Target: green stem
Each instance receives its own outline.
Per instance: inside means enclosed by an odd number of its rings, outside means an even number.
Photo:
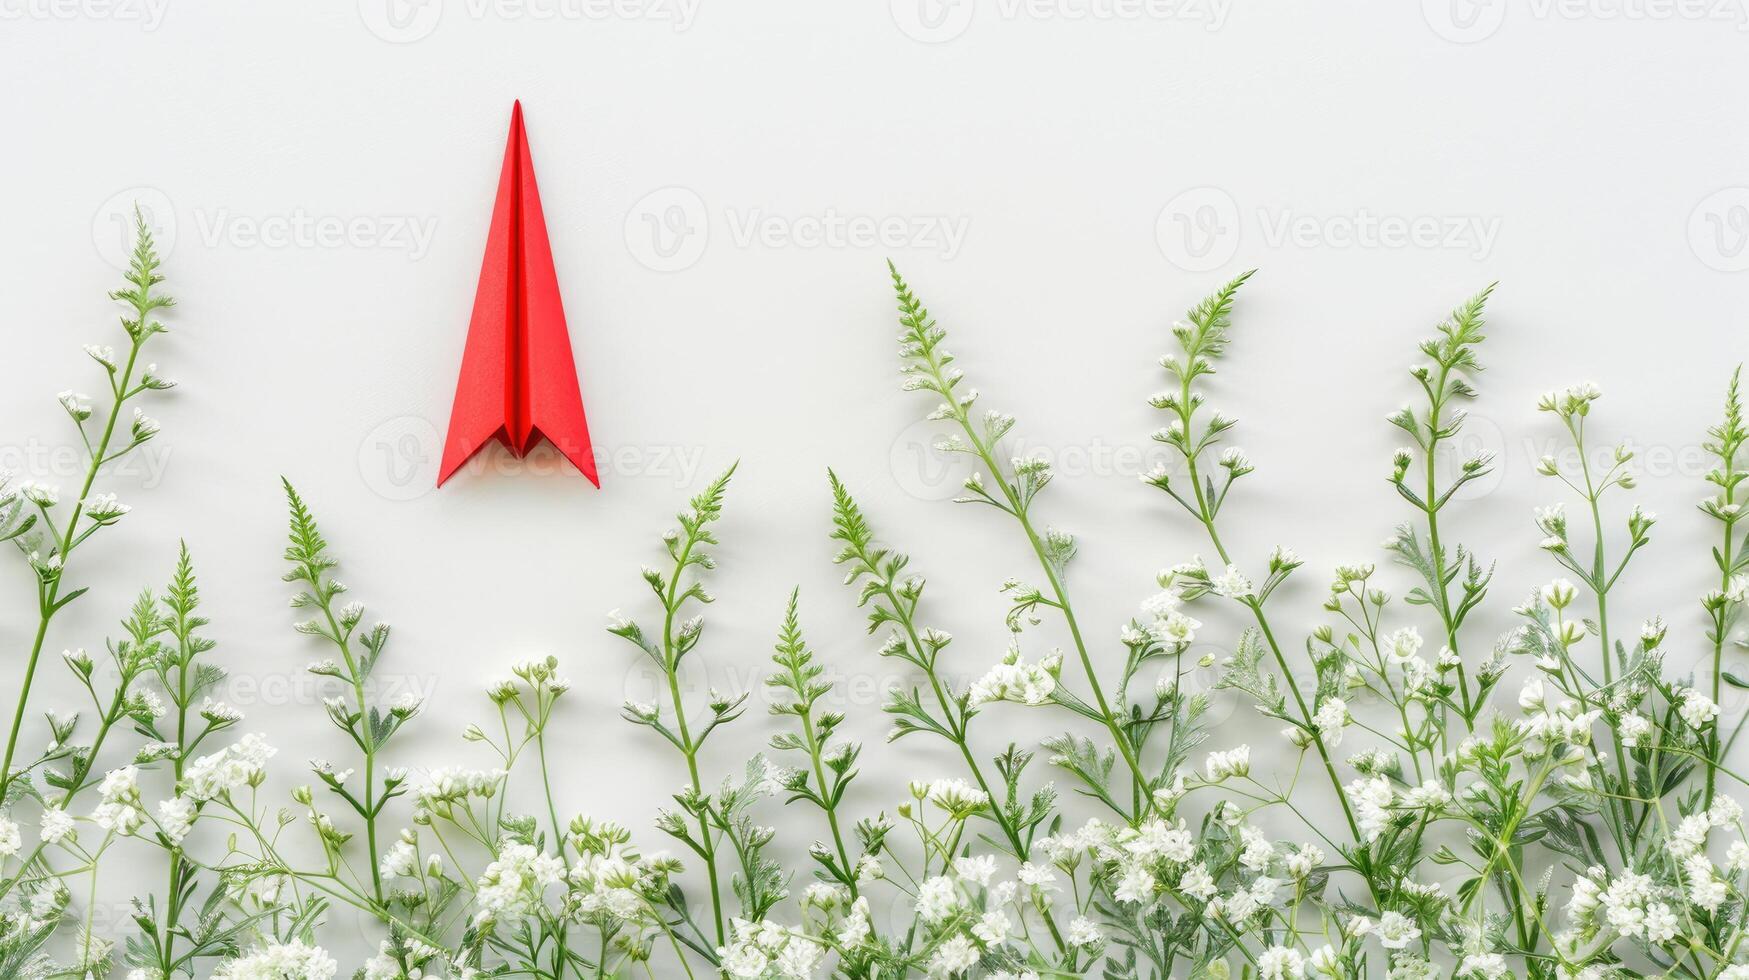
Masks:
[[[697,531],[688,533],[686,542],[678,556],[664,596],[665,615],[663,630],[663,664],[673,705],[676,713],[677,726],[694,797],[702,800],[704,794],[697,760],[698,746],[692,742],[678,679],[679,654],[673,639],[673,624],[676,613],[679,581],[698,539]],[[702,809],[698,817],[701,835],[699,845],[704,854],[712,902],[716,940],[721,945],[726,939],[720,884],[716,861],[715,844],[708,820]]]
[[[84,503],[107,456],[123,406],[130,396],[132,376],[141,346],[147,336],[146,319],[149,311],[142,304],[135,304],[140,326],[133,335],[128,356],[119,381],[111,377],[112,404],[99,443],[93,451],[70,517],[63,529],[55,553],[61,560],[61,567],[51,582],[39,586],[39,621],[28,658],[3,758],[0,762],[0,800],[8,799],[13,776],[12,766],[35,675],[51,621],[60,608],[59,591],[73,551],[84,536],[75,537]]]
[[[1734,564],[1733,551],[1733,519],[1727,517],[1724,522],[1724,531],[1720,563],[1721,567],[1720,604],[1715,615],[1711,672],[1711,697],[1715,704],[1720,703],[1722,691],[1721,687],[1723,654],[1729,617],[1727,607],[1728,599],[1721,598],[1731,589],[1731,570]],[[1710,745],[1705,791],[1704,806],[1709,806],[1714,798],[1717,766],[1721,760],[1719,725],[1715,723],[1709,739]],[[1727,479],[1724,497],[1727,505],[1734,504],[1734,484]],[[1727,476],[1735,475],[1731,469],[1735,460],[1727,460]]]
[[[543,788],[554,836],[554,848],[562,856],[564,852],[564,833],[556,811],[556,806],[550,780],[544,736],[546,720],[544,716],[540,726],[536,731],[536,743]],[[538,691],[536,697],[543,696]]]
[[[1430,388],[1429,440],[1425,453],[1425,492],[1424,503],[1429,532],[1429,545],[1439,596],[1439,608],[1447,644],[1457,661],[1456,670],[1461,703],[1461,712],[1468,730],[1473,732],[1472,708],[1465,669],[1460,656],[1456,622],[1450,611],[1450,601],[1446,583],[1444,552],[1440,541],[1438,513],[1441,508],[1438,495],[1435,450],[1441,439],[1440,419],[1451,368],[1442,364],[1437,385]]]
[[[351,651],[348,636],[332,612],[330,596],[322,595],[319,603],[329,630],[345,661],[360,715],[359,724],[362,734],[360,741],[364,754],[364,773],[365,787],[364,806],[360,812],[365,820],[373,894],[378,904],[384,901],[377,841],[377,808],[375,804],[375,767],[377,743],[364,684],[364,677],[359,664]],[[315,593],[321,595],[319,571],[314,565],[305,564]]]
[[[1592,586],[1598,604],[1598,622],[1603,661],[1604,691],[1609,693],[1613,687],[1615,654],[1610,641],[1607,598],[1613,579],[1605,580],[1606,561],[1604,536],[1599,501],[1601,492],[1594,483],[1585,447],[1582,421],[1576,424],[1569,418],[1567,425],[1574,439],[1585,484],[1585,493],[1592,520],[1594,539]],[[1631,785],[1623,743],[1618,729],[1612,725],[1610,730],[1620,783],[1625,791]],[[1633,823],[1632,805],[1623,799],[1619,804],[1622,811],[1622,825]]]
[[[185,618],[179,615],[177,626],[178,646],[177,685],[175,695],[177,707],[177,740],[178,750],[172,761],[173,778],[172,795],[176,793],[184,773],[187,742],[187,719],[190,696],[188,689],[189,668],[194,655],[187,638],[190,632]],[[167,897],[167,913],[162,927],[160,972],[163,977],[169,978],[174,965],[175,928],[180,918],[183,868],[181,847],[173,847],[169,853],[169,889]]]
[[[814,734],[811,708],[803,707],[800,714],[801,726],[811,765],[837,853],[852,899],[858,896],[855,868],[850,863],[836,813],[836,804],[832,802],[833,790],[827,783],[821,756],[820,745]]]

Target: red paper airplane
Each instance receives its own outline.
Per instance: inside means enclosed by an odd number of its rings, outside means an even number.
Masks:
[[[599,484],[545,222],[518,101],[513,108],[506,152],[438,480],[440,486],[487,443],[496,439],[520,459],[544,437],[598,488]]]

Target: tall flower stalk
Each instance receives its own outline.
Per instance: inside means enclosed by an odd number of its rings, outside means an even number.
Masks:
[[[175,302],[157,288],[163,281],[156,246],[142,215],[135,211],[135,243],[124,278],[128,285],[109,294],[128,309],[120,321],[128,343],[121,353],[109,344],[86,344],[85,351],[103,372],[107,391],[106,407],[99,413],[87,397],[70,390],[57,397],[76,428],[85,454],[85,468],[69,513],[57,520],[58,488],[35,482],[0,490],[0,510],[22,499],[34,513],[0,535],[17,543],[34,571],[36,583],[36,625],[20,683],[0,770],[0,806],[14,798],[14,785],[44,760],[38,759],[21,771],[13,768],[40,658],[56,615],[86,592],[86,587],[65,590],[66,573],[76,551],[97,532],[116,523],[131,510],[112,494],[92,493],[104,468],[123,459],[158,433],[158,423],[135,406],[130,414],[127,410],[143,393],[172,387],[141,354],[153,337],[167,330],[156,316]]]
[[[1717,492],[1702,501],[1699,509],[1719,523],[1720,540],[1711,553],[1718,572],[1718,586],[1702,599],[1711,623],[1708,638],[1712,646],[1710,668],[1712,701],[1721,702],[1724,682],[1741,689],[1749,689],[1749,682],[1724,670],[1724,653],[1749,591],[1749,581],[1743,577],[1749,569],[1749,541],[1738,538],[1737,527],[1744,515],[1738,487],[1749,474],[1739,466],[1745,442],[1749,440],[1749,428],[1745,427],[1739,388],[1741,368],[1734,371],[1727,390],[1722,420],[1709,430],[1705,449],[1718,460],[1705,476]],[[1721,747],[1719,727],[1710,732],[1705,797],[1710,805],[1717,788],[1717,765],[1744,726],[1740,718],[1728,743]]]
[[[362,757],[362,788],[349,787],[351,771],[319,760],[312,767],[321,783],[364,823],[369,894],[380,906],[386,899],[381,870],[380,824],[387,804],[407,792],[405,768],[382,768],[380,755],[385,745],[422,707],[421,699],[410,691],[388,704],[376,703],[371,696],[372,675],[390,637],[386,623],[363,628],[365,608],[360,602],[337,602],[347,588],[330,574],[339,563],[330,553],[314,517],[289,481],[282,482],[290,513],[289,544],[284,557],[291,567],[283,578],[297,588],[290,603],[294,609],[307,610],[311,617],[295,624],[298,632],[321,638],[338,654],[309,664],[308,673],[340,681],[343,694],[323,698],[327,717],[351,741]],[[319,818],[316,825],[333,870],[353,869],[340,832]]]
[[[799,593],[792,590],[773,658],[776,669],[766,682],[779,697],[771,707],[773,715],[794,717],[796,730],[779,732],[771,737],[773,750],[803,753],[807,766],[794,769],[782,779],[782,792],[789,794],[789,802],[806,801],[819,809],[827,822],[831,839],[829,848],[824,842],[817,843],[810,851],[828,879],[842,885],[853,901],[857,896],[856,862],[851,859],[839,813],[845,795],[856,775],[854,765],[861,746],[847,741],[834,744],[834,733],[845,717],[841,712],[821,709],[821,701],[831,692],[831,685],[822,679],[824,668],[817,663],[802,634],[797,608]]]
[[[1437,328],[1437,336],[1422,343],[1419,351],[1432,363],[1416,365],[1409,370],[1427,400],[1422,412],[1406,406],[1388,420],[1409,435],[1417,448],[1400,450],[1394,457],[1391,483],[1401,497],[1422,514],[1425,539],[1410,525],[1401,526],[1390,548],[1398,562],[1417,572],[1422,581],[1407,596],[1409,604],[1431,606],[1439,617],[1444,647],[1437,664],[1440,674],[1455,673],[1455,682],[1441,677],[1432,685],[1440,701],[1458,713],[1467,731],[1472,731],[1488,691],[1472,689],[1459,641],[1465,619],[1483,601],[1492,573],[1461,545],[1450,546],[1442,540],[1440,516],[1461,489],[1491,472],[1493,460],[1485,451],[1465,458],[1448,484],[1441,486],[1440,448],[1459,439],[1467,415],[1458,405],[1476,395],[1472,377],[1482,369],[1474,351],[1483,340],[1485,306],[1494,288],[1491,284],[1452,312]],[[1419,452],[1421,467],[1419,485],[1411,485],[1408,474]],[[1461,595],[1453,599],[1452,586],[1461,571]]]
[[[662,627],[652,638],[633,621],[616,617],[609,631],[636,645],[656,666],[667,702],[627,702],[622,712],[629,722],[651,728],[680,753],[686,765],[688,785],[675,799],[680,810],[665,812],[660,822],[664,831],[688,847],[704,865],[710,896],[712,937],[717,948],[729,942],[727,894],[720,865],[726,854],[740,868],[732,884],[745,916],[758,918],[783,892],[772,865],[762,852],[770,836],[744,813],[762,785],[751,774],[764,766],[759,759],[750,765],[750,778],[738,787],[726,781],[718,792],[707,790],[700,764],[701,750],[714,731],[742,715],[748,695],[708,691],[704,723],[688,717],[694,709],[684,699],[680,670],[701,639],[705,623],[699,614],[682,619],[694,604],[708,604],[714,599],[702,582],[701,572],[715,567],[713,526],[722,516],[724,497],[736,467],[732,466],[694,497],[677,519],[679,526],[662,537],[672,564],[666,572],[645,567],[643,577],[661,605]],[[709,954],[713,944],[687,919],[696,948]],[[684,917],[684,905],[675,910]]]
[[[161,906],[154,899],[136,918],[143,937],[130,953],[130,963],[164,977],[195,976],[199,963],[232,953],[248,928],[248,917],[225,914],[223,881],[185,851],[185,844],[215,791],[213,769],[226,765],[257,785],[265,778],[264,764],[273,753],[258,736],[246,736],[242,742],[209,756],[200,755],[208,740],[235,725],[240,718],[210,697],[227,674],[207,656],[217,644],[199,633],[209,622],[200,612],[200,593],[190,552],[183,545],[171,580],[159,601],[158,625],[164,638],[151,665],[168,702],[164,718],[136,718],[136,725],[151,739],[134,762],[164,761],[174,793],[158,807],[156,842],[163,848],[167,879]]]
[[[1136,789],[1136,821],[1151,809],[1156,782],[1144,769],[1137,748],[1101,682],[1069,595],[1065,576],[1077,549],[1073,535],[1058,528],[1038,528],[1031,507],[1053,477],[1048,461],[1035,457],[1000,462],[997,448],[1015,424],[1012,416],[989,410],[974,422],[971,411],[980,394],[974,389],[961,390],[964,373],[952,365],[955,357],[943,346],[946,335],[891,262],[889,272],[896,295],[901,328],[900,347],[906,390],[931,392],[942,400],[929,419],[950,422],[954,431],[938,448],[972,456],[982,467],[964,484],[968,495],[958,500],[991,506],[1013,518],[1032,551],[1047,582],[1048,592],[1016,585],[1017,606],[1052,608],[1061,613],[1093,701],[1083,712],[1106,727]],[[993,493],[984,483],[984,474],[997,485]]]
[[[1184,462],[1183,482],[1189,489],[1181,491],[1164,466],[1146,475],[1147,482],[1169,495],[1199,523],[1225,570],[1215,575],[1195,561],[1177,570],[1161,584],[1175,586],[1186,599],[1212,593],[1241,603],[1253,618],[1258,633],[1280,672],[1281,681],[1293,703],[1293,713],[1286,711],[1273,683],[1255,672],[1247,656],[1238,658],[1239,671],[1230,671],[1225,682],[1253,694],[1268,713],[1289,722],[1301,734],[1298,743],[1314,747],[1332,786],[1354,842],[1364,839],[1330,753],[1324,729],[1284,652],[1264,608],[1271,595],[1302,562],[1293,552],[1279,548],[1269,557],[1267,578],[1256,587],[1232,560],[1217,525],[1218,516],[1234,483],[1255,470],[1246,454],[1234,447],[1222,451],[1215,463],[1221,474],[1208,473],[1207,457],[1236,423],[1215,411],[1205,421],[1198,418],[1206,399],[1196,382],[1215,373],[1215,365],[1225,352],[1236,294],[1254,273],[1248,271],[1238,276],[1190,310],[1172,329],[1181,354],[1163,356],[1160,363],[1177,387],[1155,395],[1149,404],[1174,416],[1169,426],[1154,433],[1154,439],[1175,449]],[[1241,644],[1241,653],[1257,647],[1255,640]]]
[[[1592,542],[1589,556],[1572,545],[1573,534],[1561,503],[1537,511],[1537,528],[1545,534],[1540,546],[1566,571],[1574,575],[1590,594],[1597,613],[1585,626],[1598,637],[1601,678],[1575,663],[1565,679],[1575,692],[1585,693],[1594,688],[1608,716],[1615,716],[1645,679],[1634,675],[1630,650],[1611,637],[1609,598],[1633,556],[1649,543],[1656,516],[1635,506],[1627,517],[1628,549],[1613,563],[1609,560],[1601,499],[1611,489],[1629,490],[1635,486],[1630,467],[1634,456],[1624,445],[1610,449],[1607,467],[1595,466],[1586,439],[1586,421],[1600,392],[1588,382],[1542,396],[1538,408],[1560,418],[1577,458],[1577,475],[1568,474],[1552,455],[1539,460],[1538,471],[1561,482],[1584,501]],[[1618,729],[1612,724],[1610,740],[1614,750],[1614,775],[1598,772],[1599,780],[1612,780],[1615,793],[1609,808],[1622,861],[1637,847],[1638,829],[1646,824],[1630,768],[1633,756]]]

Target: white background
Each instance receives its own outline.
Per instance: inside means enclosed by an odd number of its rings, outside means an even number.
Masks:
[[[486,711],[481,688],[518,657],[555,652],[578,683],[562,721],[565,807],[646,828],[685,770],[616,706],[650,687],[630,648],[601,630],[607,610],[648,613],[637,566],[662,558],[657,536],[684,498],[736,459],[708,633],[688,683],[756,690],[788,589],[799,584],[808,636],[843,682],[855,732],[879,742],[878,689],[908,676],[878,659],[831,561],[825,467],[833,465],[932,584],[925,619],[955,632],[953,671],[975,677],[1002,652],[1000,580],[1036,570],[1001,515],[946,504],[957,477],[929,452],[928,398],[897,392],[889,256],[938,313],[985,403],[1020,416],[1018,448],[1052,454],[1062,474],[1040,513],[1083,536],[1072,584],[1100,655],[1115,663],[1117,631],[1160,567],[1208,550],[1167,500],[1135,480],[1160,454],[1149,407],[1172,318],[1233,273],[1257,265],[1214,396],[1261,469],[1234,493],[1228,540],[1251,569],[1279,542],[1311,560],[1275,615],[1285,631],[1310,629],[1332,564],[1381,557],[1377,542],[1408,512],[1384,482],[1396,436],[1383,417],[1411,395],[1414,348],[1450,306],[1498,279],[1472,444],[1499,452],[1499,473],[1448,517],[1453,533],[1501,563],[1490,612],[1473,626],[1472,649],[1511,622],[1506,608],[1553,573],[1529,516],[1560,489],[1531,471],[1560,433],[1533,405],[1540,391],[1589,378],[1604,388],[1593,431],[1643,450],[1641,500],[1664,518],[1616,604],[1618,630],[1664,611],[1679,667],[1699,657],[1713,525],[1700,514],[1703,433],[1739,358],[1749,264],[1749,132],[1741,123],[1749,38],[1740,4],[1488,2],[1131,4],[1108,0],[715,3],[711,0],[257,4],[159,0],[0,0],[0,193],[3,197],[0,465],[71,485],[58,390],[101,385],[79,343],[121,341],[105,291],[117,284],[120,220],[138,200],[160,231],[177,308],[153,358],[183,385],[148,408],[165,426],[132,470],[101,482],[137,509],[83,551],[70,579],[95,590],[59,621],[49,646],[100,649],[135,592],[168,576],[179,536],[193,549],[232,699],[282,748],[279,786],[291,784],[307,756],[344,753],[300,669],[324,651],[289,629],[279,475],[293,479],[319,514],[356,596],[397,629],[380,674],[386,689],[429,694],[428,711],[392,755],[410,766],[489,761],[455,736]],[[513,99],[523,99],[594,439],[604,456],[601,491],[543,457],[521,466],[491,449],[487,467],[432,489]],[[948,758],[917,740],[868,750],[855,807],[891,807],[906,777],[957,774]],[[0,647],[13,677],[34,625],[26,569],[0,569]],[[706,756],[710,770],[731,771],[774,725],[759,706]],[[1062,720],[1014,709],[986,714],[985,748],[1036,736]],[[1247,712],[1223,707],[1216,746],[1260,738]],[[1231,645],[1233,620],[1208,615],[1210,650]],[[772,810],[799,851],[813,823]],[[44,702],[72,703],[53,658]]]

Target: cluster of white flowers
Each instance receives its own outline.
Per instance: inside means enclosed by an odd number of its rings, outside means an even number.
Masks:
[[[1333,748],[1341,742],[1344,727],[1351,721],[1346,701],[1340,697],[1328,696],[1323,699],[1311,719],[1312,725],[1316,728],[1323,743],[1328,748]]]
[[[1585,381],[1557,391],[1550,391],[1542,395],[1537,408],[1542,411],[1556,413],[1563,416],[1584,415],[1588,413],[1590,403],[1601,397],[1601,391],[1595,383]]]
[[[160,830],[173,845],[180,845],[192,829],[197,813],[197,803],[187,796],[177,796],[160,801],[156,809],[157,822]]]
[[[470,798],[487,799],[494,797],[507,773],[501,769],[480,770],[457,767],[445,767],[431,771],[415,793],[415,820],[428,819],[430,814],[446,815],[457,805],[465,805]]]
[[[1171,650],[1182,651],[1195,641],[1197,631],[1204,624],[1181,611],[1183,599],[1171,585],[1176,573],[1172,571],[1162,572],[1158,579],[1166,586],[1142,602],[1143,626],[1149,638]]]
[[[1615,877],[1598,898],[1609,926],[1623,935],[1631,938],[1643,936],[1647,941],[1656,944],[1667,942],[1677,934],[1677,916],[1667,902],[1659,900],[1660,894],[1651,877],[1631,871],[1624,871]]]
[[[617,923],[637,923],[661,920],[652,910],[666,901],[670,876],[680,869],[679,862],[660,852],[641,856],[624,844],[616,842],[621,835],[614,833],[601,842],[586,846],[569,869],[568,878],[578,915],[586,918],[605,919]]]
[[[249,787],[259,786],[265,775],[265,765],[278,752],[262,735],[251,733],[221,751],[197,758],[185,768],[183,783],[184,793],[195,800],[206,801]]]
[[[993,951],[1023,937],[1023,926],[1016,913],[1020,896],[1027,896],[1030,903],[1047,903],[1056,878],[1048,867],[1023,862],[1015,877],[998,879],[998,861],[991,855],[965,855],[955,860],[950,873],[933,876],[920,882],[913,905],[920,921],[937,931],[928,969],[931,976],[958,976]],[[1080,915],[1069,920],[1065,941],[1075,948],[1098,949],[1105,941],[1098,924]],[[1093,846],[1106,851],[1114,844],[1108,829],[1096,829],[1096,823],[1084,829],[1083,837],[1099,839]],[[1076,847],[1056,839],[1046,850]]]
[[[417,940],[403,940],[401,948],[397,950],[390,941],[381,942],[377,954],[366,961],[362,970],[362,980],[420,980],[425,977],[437,977],[443,975],[429,968],[434,963],[442,964],[446,958],[443,951]],[[450,975],[459,980],[472,980],[477,971],[470,967],[455,969]],[[401,959],[407,960],[414,969],[409,970],[403,966]]]
[[[1356,779],[1347,785],[1346,790],[1350,805],[1364,841],[1369,842],[1375,840],[1390,824],[1392,817],[1391,808],[1394,796],[1389,779],[1383,775]]]
[[[981,678],[972,684],[969,691],[970,704],[974,707],[994,702],[1008,701],[1035,706],[1048,703],[1057,686],[1062,660],[1061,652],[1054,652],[1035,664],[1024,663],[1018,648],[1010,646],[1002,662],[994,666]]]
[[[0,859],[15,857],[23,847],[23,837],[19,825],[13,821],[4,813],[0,813]]]
[[[1681,701],[1678,707],[1679,714],[1688,725],[1698,730],[1709,725],[1720,716],[1721,708],[1706,695],[1696,688],[1685,688],[1680,692]]]
[[[1240,600],[1254,597],[1255,593],[1252,583],[1235,565],[1229,564],[1221,574],[1211,579],[1211,590],[1217,595]]]
[[[131,512],[131,507],[118,501],[117,496],[112,493],[99,493],[82,501],[86,516],[99,523],[110,523]]]
[[[785,928],[770,922],[752,922],[736,918],[733,922],[733,938],[730,944],[717,950],[724,972],[730,977],[751,979],[775,976],[791,980],[806,980],[812,976],[825,954],[824,947],[800,931]]]
[[[409,833],[404,831],[401,838],[395,842],[379,861],[379,874],[386,879],[414,877],[419,871],[420,865],[416,842]]]
[[[39,819],[39,830],[41,839],[45,844],[54,845],[75,836],[76,819],[61,806],[50,806],[43,810]]]
[[[1592,729],[1603,713],[1597,708],[1583,709],[1578,701],[1565,699],[1551,708],[1542,678],[1534,675],[1527,678],[1520,691],[1518,702],[1524,715],[1516,724],[1517,728],[1541,754],[1559,745],[1584,746],[1590,744]]]
[[[213,974],[213,980],[331,980],[338,975],[338,964],[324,949],[301,940],[295,940],[282,944],[271,944],[240,957],[228,960],[219,966]]]
[[[507,839],[499,844],[497,859],[488,864],[475,884],[475,901],[480,919],[494,919],[509,915],[526,914],[542,903],[546,889],[564,880],[567,870],[564,861],[554,855],[543,853],[531,845]]]
[[[91,818],[101,827],[122,836],[133,835],[148,819],[141,803],[137,769],[132,765],[108,772],[99,787],[100,801]]]
[[[1216,782],[1235,776],[1247,776],[1250,770],[1250,749],[1248,745],[1241,745],[1232,749],[1212,752],[1206,757],[1205,770],[1209,781]]]
[[[969,814],[989,805],[989,795],[966,780],[957,778],[944,778],[926,782],[913,782],[910,786],[910,792],[913,798],[930,802],[944,810],[957,815]]]

